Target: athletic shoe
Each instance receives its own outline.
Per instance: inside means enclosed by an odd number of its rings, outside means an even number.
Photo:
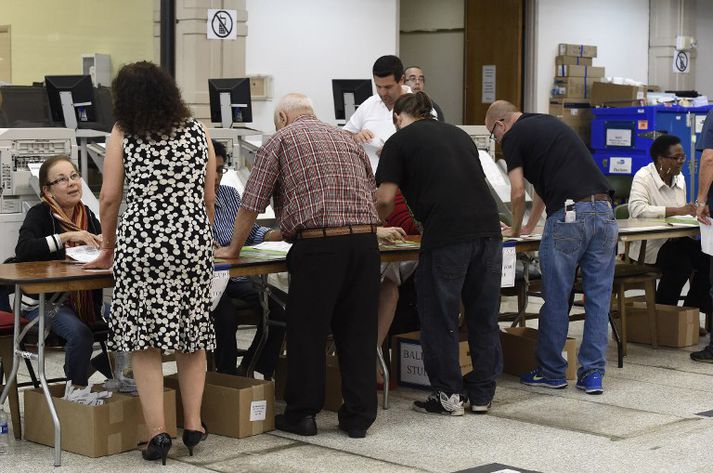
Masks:
[[[415,401],[412,408],[416,411],[426,413],[434,413],[443,415],[460,416],[464,415],[464,397],[459,394],[455,394],[449,395],[441,391],[437,391],[430,394],[428,398],[424,401]]]
[[[530,386],[539,386],[554,389],[562,389],[567,387],[567,381],[563,378],[545,378],[540,367],[528,373],[522,374],[520,378],[521,383]]]
[[[493,402],[490,402],[484,405],[477,405],[472,403],[470,404],[470,408],[473,413],[480,414],[486,414],[491,406]]]
[[[713,350],[711,350],[707,347],[700,351],[690,353],[690,358],[694,361],[708,363],[713,363]]]
[[[576,387],[577,389],[585,391],[585,393],[595,395],[603,393],[602,380],[602,374],[598,371],[592,371],[577,380]]]

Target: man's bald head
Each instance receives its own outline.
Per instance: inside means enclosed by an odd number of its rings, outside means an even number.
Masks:
[[[499,100],[492,103],[488,109],[486,115],[485,120],[486,128],[491,129],[493,123],[499,120],[508,119],[512,115],[519,112],[519,111],[515,105],[505,100]]]
[[[278,130],[292,123],[298,117],[305,114],[314,115],[314,109],[311,99],[305,95],[300,93],[290,93],[281,99],[276,106],[274,114],[274,120],[276,129]]]

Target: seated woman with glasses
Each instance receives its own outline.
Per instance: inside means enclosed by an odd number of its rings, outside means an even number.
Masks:
[[[630,218],[659,218],[696,215],[696,207],[686,200],[686,183],[681,171],[686,159],[680,139],[672,135],[663,135],[656,139],[650,148],[650,152],[653,162],[640,169],[634,176],[630,193],[629,208]],[[682,290],[686,282],[691,278],[691,285],[683,305],[690,307],[698,307],[703,313],[710,313],[713,309],[709,292],[709,259],[702,253],[700,241],[686,237],[664,240],[660,239],[647,241],[644,262],[648,264],[655,264],[663,273],[657,288],[656,303],[676,306]],[[630,253],[633,259],[638,260],[640,252],[640,245],[634,244]]]
[[[15,252],[17,262],[65,260],[65,247],[85,245],[95,248],[100,246],[101,226],[95,215],[82,202],[82,192],[81,177],[69,156],[59,155],[47,159],[40,168],[39,177],[42,201],[29,209],[19,233],[19,237]],[[103,293],[99,290],[52,294],[47,300],[48,325],[53,333],[66,340],[64,371],[74,388],[87,386],[91,368],[90,359],[93,351],[94,337],[90,327],[100,320],[100,310]],[[39,314],[39,301],[34,294],[22,294],[22,308],[24,317],[33,321]],[[70,399],[72,390],[67,393]]]

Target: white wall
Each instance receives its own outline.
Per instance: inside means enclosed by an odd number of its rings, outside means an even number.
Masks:
[[[441,107],[448,122],[456,124],[462,123],[463,111],[463,89],[464,27],[464,0],[440,0],[436,2],[429,0],[401,0],[400,7],[401,30],[400,43],[400,56],[406,68],[411,64],[419,65],[423,68],[426,79],[426,91]],[[455,29],[460,31],[446,31]]]
[[[547,113],[551,86],[554,73],[554,61],[557,45],[563,43],[589,44],[598,46],[598,57],[594,61],[594,65],[606,67],[606,75],[631,78],[643,82],[647,82],[648,72],[649,40],[649,0],[539,0],[537,14],[537,39],[536,76],[537,112]]]
[[[697,0],[696,21],[696,25],[695,36],[698,43],[698,48],[696,53],[695,72],[695,88],[702,94],[708,96],[709,100],[713,100],[713,59],[713,22],[713,3],[709,0]]]
[[[398,0],[361,0],[352,2],[329,0],[247,0],[248,22],[248,34],[246,48],[246,70],[248,74],[267,74],[273,76],[273,101],[253,101],[253,127],[268,132],[274,131],[273,117],[274,105],[284,95],[291,92],[305,93],[313,100],[318,118],[326,122],[335,124],[331,83],[331,79],[354,79],[371,78],[371,69],[374,62],[381,55],[398,53]]]

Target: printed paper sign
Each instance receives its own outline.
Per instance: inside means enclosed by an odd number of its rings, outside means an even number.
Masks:
[[[515,283],[516,267],[516,252],[514,246],[504,246],[503,249],[502,272],[501,283],[501,287],[514,287]]]
[[[674,73],[690,73],[690,59],[688,51],[679,50],[675,50],[673,57],[673,66],[672,68]]]
[[[606,146],[617,146],[626,147],[631,146],[632,142],[632,130],[628,129],[606,129]]]
[[[259,401],[255,401],[251,402],[250,411],[250,422],[259,421],[263,421],[266,419],[267,403],[266,399]]]
[[[422,348],[420,344],[401,341],[399,344],[400,368],[400,382],[423,386],[430,386],[430,382],[424,367],[423,362]]]
[[[496,99],[496,65],[482,65],[482,95],[481,99],[482,103],[493,103]]]
[[[233,40],[237,39],[237,30],[236,26],[237,22],[237,10],[212,9],[208,9],[207,22],[207,39],[229,40]]]
[[[632,174],[632,161],[633,161],[631,157],[611,157],[610,159],[609,174]]]

